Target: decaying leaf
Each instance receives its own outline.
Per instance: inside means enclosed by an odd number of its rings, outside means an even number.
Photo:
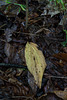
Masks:
[[[55,54],[52,56],[56,58],[67,62],[67,53],[57,53],[59,54]]]
[[[26,62],[28,69],[32,75],[33,75],[37,85],[38,85],[40,89],[41,87],[42,79],[44,71],[46,67],[46,64],[45,59],[42,52],[39,50],[38,51],[37,44],[30,42],[31,43],[27,42],[25,49],[25,56]]]
[[[56,95],[64,100],[67,100],[67,91],[63,90],[65,91],[54,91],[54,92]]]

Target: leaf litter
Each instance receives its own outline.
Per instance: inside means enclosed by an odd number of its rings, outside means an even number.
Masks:
[[[3,1],[2,4],[2,6],[0,6],[0,34],[0,80],[0,90],[1,96],[0,94],[0,99],[15,99],[22,100],[20,99],[27,100],[25,99],[36,100],[61,100],[66,100],[67,97],[66,96],[67,92],[65,90],[67,86],[67,56],[66,47],[61,46],[61,42],[65,41],[66,37],[65,38],[65,33],[63,30],[63,29],[67,29],[66,26],[67,26],[66,21],[66,15],[63,14],[63,10],[60,14],[60,11],[54,7],[54,8],[49,7],[49,4],[47,7],[48,2],[44,1],[40,2],[39,0],[29,0],[29,15],[28,19],[29,21],[28,25],[28,29],[25,29],[25,12],[21,10],[19,13],[18,7],[16,7],[12,6],[12,8],[10,8],[11,6],[7,7],[9,8],[7,11],[6,7],[6,3],[5,5]],[[29,58],[29,59],[26,60],[26,56],[24,56],[25,50],[27,49],[27,51],[26,52]],[[20,2],[21,4],[20,0],[16,1],[19,3]],[[34,70],[32,70],[32,67],[36,69]],[[23,3],[25,3],[25,0],[23,0]],[[32,66],[38,66],[37,68]],[[28,43],[28,47],[26,48],[26,47]],[[43,70],[41,67],[42,64]],[[47,66],[43,66],[46,65],[47,63]],[[38,72],[39,69],[40,72]],[[20,68],[18,67],[21,66]],[[45,56],[45,60],[44,58]],[[25,66],[25,70],[24,68]],[[30,71],[29,69],[30,67]]]

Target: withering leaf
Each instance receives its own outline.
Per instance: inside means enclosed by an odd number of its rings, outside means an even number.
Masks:
[[[5,33],[6,41],[9,42],[12,40],[11,35],[12,37],[12,33],[16,31],[17,27],[18,26],[14,25],[10,28],[6,28]]]
[[[8,62],[16,64],[20,64],[21,66],[22,62],[22,61],[18,53],[18,50],[14,47],[16,46],[11,45],[11,44],[6,42],[5,44],[4,51],[7,57],[6,59],[8,58]],[[6,61],[6,60],[5,60],[5,61]]]
[[[49,94],[45,94],[38,98],[38,100],[63,100],[56,95],[57,94],[51,93],[47,93]]]
[[[66,54],[67,52],[67,47],[64,47],[63,49]]]
[[[54,91],[54,92],[56,95],[64,100],[67,100],[67,91],[63,90],[65,91]]]
[[[40,89],[41,87],[42,79],[44,71],[46,67],[46,64],[45,59],[42,52],[39,50],[38,51],[37,44],[30,42],[31,43],[27,42],[25,49],[25,57],[27,66],[32,75],[33,75],[37,85],[38,85]]]
[[[28,72],[28,83],[31,88],[33,93],[36,94],[37,90],[37,86],[35,82],[35,80],[33,76],[33,74],[32,76],[30,72]]]
[[[60,53],[52,55],[56,58],[60,60],[66,61],[67,63],[67,53]]]
[[[13,59],[15,55],[16,51],[15,47],[10,44],[11,43],[6,43],[4,49],[4,51],[6,55],[9,59]]]

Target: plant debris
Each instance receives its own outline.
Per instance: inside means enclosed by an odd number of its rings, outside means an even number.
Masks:
[[[66,0],[40,0],[28,0],[28,6],[27,4],[28,9],[26,9],[26,1],[24,0],[0,0],[0,100],[48,100],[67,100],[67,7]]]

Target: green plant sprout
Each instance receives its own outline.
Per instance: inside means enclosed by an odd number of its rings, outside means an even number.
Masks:
[[[67,30],[64,30],[64,31],[66,34],[66,41],[62,42],[61,44],[65,47],[67,43]]]
[[[20,6],[23,11],[26,11],[26,6],[21,4],[15,3],[13,3],[8,0],[4,1],[8,4],[12,4]]]
[[[48,0],[50,1],[54,1],[55,5],[63,6],[62,7],[62,9],[65,10],[66,8],[65,9],[65,5],[63,1],[64,0]]]
[[[28,26],[28,0],[26,0],[26,6],[21,4],[15,3],[10,2],[10,0],[6,0],[5,3],[10,4],[12,4],[20,6],[20,7],[23,11],[26,11],[26,30]],[[8,9],[8,8],[9,7],[5,8]],[[20,8],[19,10],[20,13]]]

